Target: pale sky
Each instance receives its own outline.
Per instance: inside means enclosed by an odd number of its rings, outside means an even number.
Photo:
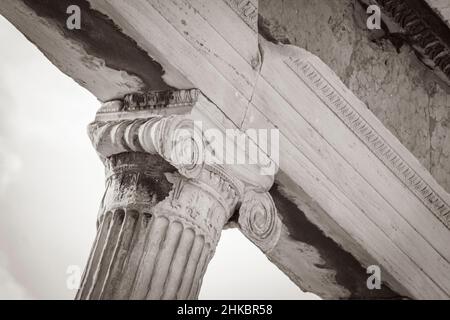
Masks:
[[[57,69],[4,18],[0,16],[0,118],[0,299],[73,299],[76,290],[67,288],[68,272],[69,266],[78,266],[83,270],[96,232],[95,225],[98,208],[104,188],[104,172],[103,167],[91,145],[86,132],[86,126],[92,120],[99,104],[95,97]],[[315,295],[303,293],[251,243],[236,230],[223,231],[219,245],[206,273],[199,299],[314,299]]]

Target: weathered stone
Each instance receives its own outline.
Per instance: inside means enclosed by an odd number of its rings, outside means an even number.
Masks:
[[[292,44],[306,49],[320,57],[367,106],[400,141],[412,152],[446,190],[450,192],[450,97],[450,89],[421,63],[411,48],[406,45],[401,46],[398,52],[395,46],[387,39],[382,39],[372,42],[368,38],[372,32],[366,29],[365,25],[357,22],[365,18],[365,11],[358,9],[359,4],[354,0],[338,1],[313,1],[307,0],[291,1],[261,0],[259,9],[261,18],[260,23],[264,32],[269,33],[274,40]]]

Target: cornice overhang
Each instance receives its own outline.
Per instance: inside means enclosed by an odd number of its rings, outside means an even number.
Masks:
[[[440,78],[450,85],[450,27],[429,5],[425,0],[371,0],[365,2],[379,4],[383,13],[400,27],[402,33],[418,54],[422,61],[428,66],[433,69]]]

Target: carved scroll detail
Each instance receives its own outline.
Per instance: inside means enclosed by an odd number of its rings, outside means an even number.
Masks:
[[[162,118],[155,122],[148,122],[139,128],[139,140],[143,144],[145,151],[152,151],[151,143],[156,151],[160,155],[180,171],[180,173],[187,177],[194,178],[198,177],[204,165],[205,157],[205,140],[202,133],[195,125],[193,121],[182,116],[170,116]],[[147,138],[151,136],[151,141]]]
[[[278,242],[281,232],[281,221],[278,215],[277,210],[270,194],[266,192],[262,193],[252,190],[247,190],[244,195],[240,209],[238,223],[244,235],[257,245],[262,251],[266,253],[272,250]]]
[[[386,140],[381,137],[373,126],[362,117],[358,112],[309,61],[299,59],[289,58],[284,61],[320,98],[344,123],[349,129],[353,131],[368,148],[397,176],[446,227],[450,229],[450,205],[424,179],[403,159],[401,155],[392,148]]]
[[[180,171],[185,177],[196,178],[200,173],[204,164],[204,153],[203,153],[205,142],[203,135],[196,127],[193,121],[184,116],[176,115],[166,117],[155,116],[146,119],[107,121],[108,122],[97,121],[90,124],[89,131],[92,142],[98,153],[104,158],[123,152],[146,152],[152,154],[158,154]]]

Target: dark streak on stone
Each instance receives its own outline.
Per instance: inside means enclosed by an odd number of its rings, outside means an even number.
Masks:
[[[171,88],[161,79],[164,72],[161,66],[155,61],[131,38],[122,33],[110,18],[95,10],[91,9],[90,4],[85,0],[21,0],[39,16],[55,23],[66,38],[76,41],[82,46],[89,55],[103,59],[109,68],[120,71],[124,71],[131,75],[135,75],[142,80],[145,86],[142,90],[166,90]],[[69,16],[66,12],[69,5],[78,5],[81,10],[81,29],[69,30],[66,26],[66,21]]]
[[[331,239],[326,236],[318,227],[309,221],[304,213],[290,200],[281,193],[277,184],[275,184],[270,191],[279,213],[292,238],[297,241],[304,243],[315,248],[326,263],[320,265],[316,265],[316,268],[334,270],[336,273],[335,279],[336,283],[345,288],[351,293],[350,299],[398,299],[403,298],[383,283],[380,290],[369,290],[366,285],[367,278],[370,276],[357,260],[351,254],[347,252]]]

